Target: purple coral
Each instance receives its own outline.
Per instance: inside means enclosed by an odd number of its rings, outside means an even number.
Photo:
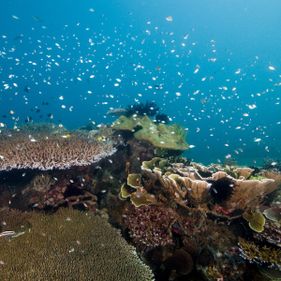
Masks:
[[[153,205],[147,206],[142,206],[138,208],[132,206],[125,211],[124,218],[124,222],[129,231],[131,237],[136,245],[141,248],[155,248],[153,247],[172,245],[173,243],[171,228],[172,224],[176,221],[177,215],[172,209],[167,208]]]

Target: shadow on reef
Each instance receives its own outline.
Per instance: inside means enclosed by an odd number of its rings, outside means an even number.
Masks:
[[[207,166],[180,157],[181,153],[188,148],[184,129],[174,124],[169,125],[151,120],[148,115],[157,113],[156,107],[146,103],[143,107],[131,107],[133,117],[129,114],[120,116],[111,126],[105,126],[98,129],[90,126],[71,132],[57,126],[49,124],[22,127],[18,133],[10,130],[0,137],[0,148],[6,149],[3,153],[4,157],[0,163],[0,217],[1,223],[0,241],[4,264],[10,261],[6,251],[9,243],[15,252],[20,241],[28,241],[30,231],[36,233],[40,224],[37,219],[49,222],[48,216],[53,216],[54,220],[59,220],[66,207],[70,212],[74,209],[81,211],[69,214],[69,218],[78,216],[81,220],[77,225],[81,224],[87,216],[110,221],[112,226],[120,229],[128,247],[134,246],[138,254],[138,260],[144,266],[140,259],[150,266],[157,281],[205,280],[209,281],[264,280],[279,280],[281,268],[281,193],[280,189],[281,175],[276,169],[241,167],[230,163],[223,165],[214,164]],[[152,280],[151,271],[143,276],[138,272],[139,276],[129,280]],[[91,241],[90,234],[79,231],[82,241]],[[89,280],[89,269],[85,269],[83,280]],[[78,249],[80,239],[77,235],[73,248]],[[7,212],[17,212],[13,219],[7,218]],[[38,242],[38,247],[49,256],[48,251]],[[92,233],[86,224],[80,228]],[[75,266],[69,269],[71,275],[75,273]],[[29,135],[34,135],[35,142],[30,141]],[[57,239],[63,238],[56,229]],[[149,107],[152,112],[145,112],[144,107]],[[51,141],[45,142],[46,136],[50,136]],[[112,241],[103,241],[108,247]],[[18,260],[17,266],[22,266],[22,260]],[[73,262],[80,266],[78,259]],[[12,275],[7,266],[8,276]],[[48,223],[41,227],[48,228]],[[42,158],[47,152],[51,153]]]

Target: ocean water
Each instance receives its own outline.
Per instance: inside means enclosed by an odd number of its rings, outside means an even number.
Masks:
[[[70,129],[79,127],[91,121],[109,124],[115,119],[105,113],[112,108],[121,108],[138,102],[153,101],[175,122],[186,128],[188,143],[195,146],[186,153],[187,157],[206,163],[224,161],[230,158],[240,163],[261,163],[266,159],[277,160],[281,158],[280,142],[281,132],[280,89],[281,81],[280,62],[281,26],[279,13],[281,5],[278,0],[242,1],[204,0],[192,1],[180,0],[130,1],[120,0],[94,1],[62,0],[58,1],[8,0],[0,2],[0,121],[3,126],[11,127],[27,122],[48,122],[61,123]]]
[[[246,280],[261,281],[280,280],[281,272],[281,67],[281,41],[280,0],[48,0],[1,0],[0,5],[0,281],[34,280],[129,281],[140,280],[171,281],[229,281]],[[151,119],[139,115],[129,120],[133,123],[131,130],[122,127],[117,111],[129,114],[130,109],[147,105],[159,107],[159,112],[169,117],[169,124],[179,124],[186,131],[188,147],[181,138],[183,134],[177,127],[160,126],[147,112],[153,108],[144,108]],[[169,141],[179,135],[177,150]]]

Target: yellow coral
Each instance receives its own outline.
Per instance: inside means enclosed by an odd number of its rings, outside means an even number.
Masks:
[[[261,212],[257,211],[248,211],[243,214],[243,218],[247,220],[249,224],[249,227],[254,231],[259,233],[263,232],[265,223],[265,218]]]
[[[281,270],[281,250],[276,248],[265,246],[261,246],[257,245],[254,243],[246,240],[240,237],[239,242],[240,249],[241,251],[242,257],[251,262],[254,262],[258,264],[264,264],[276,269]]]

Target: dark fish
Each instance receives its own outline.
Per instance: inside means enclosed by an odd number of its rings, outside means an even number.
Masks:
[[[163,89],[163,84],[158,84],[160,85],[154,85],[154,87],[156,90],[160,90]]]
[[[35,21],[39,22],[43,22],[43,21],[40,17],[36,16],[32,16],[32,19]]]
[[[27,84],[24,88],[24,92],[29,93],[30,91],[30,87],[28,87]]]
[[[24,35],[23,34],[19,34],[21,35],[18,35],[14,37],[14,41],[18,41],[22,39],[23,39]]]
[[[32,122],[32,118],[29,116],[27,116],[26,120],[25,118],[25,123],[27,123]]]

